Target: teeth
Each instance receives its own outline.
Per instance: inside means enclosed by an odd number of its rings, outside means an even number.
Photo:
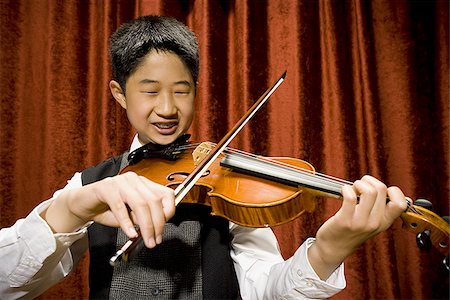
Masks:
[[[157,125],[156,123],[157,127],[164,129],[167,129],[172,127],[176,125],[172,123],[157,123]]]

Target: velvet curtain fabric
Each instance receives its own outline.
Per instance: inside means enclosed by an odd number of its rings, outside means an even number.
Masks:
[[[0,0],[0,95],[1,99],[0,116],[0,206],[1,226],[9,226],[64,185],[72,174],[127,149],[134,133],[123,110],[110,95],[108,85],[111,75],[107,53],[108,37],[121,23],[141,15],[160,14],[173,16],[187,24],[198,35],[201,52],[201,70],[199,79],[196,117],[190,132],[194,141],[219,141],[260,95],[287,69],[287,77],[263,110],[259,112],[231,144],[236,148],[268,156],[286,156],[307,160],[320,172],[354,181],[368,172],[390,185],[398,185],[412,198],[426,198],[433,202],[435,212],[440,215],[449,215],[449,5],[449,1],[363,0],[249,0],[245,1],[201,0],[133,0],[79,0]],[[340,299],[448,299],[448,273],[441,265],[442,256],[433,250],[421,251],[416,248],[415,235],[404,230],[399,219],[390,229],[367,242],[345,261],[348,287],[333,298]],[[306,237],[314,235],[318,227],[340,207],[340,200],[321,198],[315,211],[274,229],[285,257],[290,257]],[[69,278],[47,292],[39,299],[83,299],[87,297],[87,256]]]

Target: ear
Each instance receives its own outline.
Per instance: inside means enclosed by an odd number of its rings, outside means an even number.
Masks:
[[[109,86],[111,93],[117,102],[125,109],[126,109],[126,100],[125,95],[120,85],[117,81],[111,80],[109,84]]]

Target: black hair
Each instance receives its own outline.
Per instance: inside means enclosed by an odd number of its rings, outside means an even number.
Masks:
[[[111,35],[109,52],[111,61],[113,79],[117,81],[125,92],[126,81],[129,77],[137,68],[144,58],[151,50],[172,52],[178,55],[187,66],[191,73],[196,86],[199,70],[199,52],[197,39],[194,33],[185,25],[174,18],[162,16],[144,16],[123,24]]]

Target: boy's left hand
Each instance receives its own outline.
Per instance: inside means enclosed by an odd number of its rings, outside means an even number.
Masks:
[[[317,232],[315,242],[308,251],[308,257],[312,266],[321,279],[326,279],[341,264],[345,258],[351,254],[363,243],[370,238],[390,227],[393,222],[406,210],[407,202],[403,193],[398,187],[388,187],[374,177],[366,175],[360,180],[355,181],[353,186],[345,185],[342,190],[343,202],[339,211],[322,225]]]

